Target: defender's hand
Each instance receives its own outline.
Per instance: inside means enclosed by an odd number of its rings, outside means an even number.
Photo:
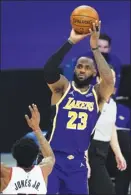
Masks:
[[[74,29],[72,29],[70,35],[69,39],[67,40],[69,40],[74,44],[75,44],[82,40],[90,34],[79,34],[74,31]]]
[[[97,48],[98,46],[98,41],[100,34],[101,25],[101,21],[98,22],[97,20],[96,23],[93,23],[93,30],[89,29],[91,37],[90,35],[90,44],[91,48]]]
[[[36,105],[34,104],[31,105],[33,106],[29,106],[29,109],[31,113],[31,118],[28,117],[28,115],[25,115],[25,116],[27,123],[32,130],[35,131],[40,130],[39,123],[40,125],[40,114],[38,109]]]

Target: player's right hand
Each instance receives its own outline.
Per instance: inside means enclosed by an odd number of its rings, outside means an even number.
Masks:
[[[98,42],[100,34],[101,26],[101,21],[98,22],[97,20],[96,23],[93,23],[93,29],[89,29],[90,33],[90,44],[91,48],[97,48],[98,46]]]
[[[79,34],[74,31],[74,29],[72,29],[68,40],[69,40],[74,44],[75,44],[82,40],[90,34]]]
[[[40,130],[39,123],[40,125],[40,114],[38,109],[36,105],[34,104],[33,103],[31,107],[29,104],[29,109],[31,113],[31,117],[30,119],[28,115],[25,115],[25,116],[27,123],[29,126],[33,131],[37,131]]]

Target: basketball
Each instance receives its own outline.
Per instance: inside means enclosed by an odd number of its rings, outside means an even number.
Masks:
[[[83,5],[81,6],[80,6],[74,9],[72,13],[71,12],[70,20],[72,28],[78,33],[81,34],[85,34],[89,33],[89,29],[91,28],[92,30],[93,24],[96,20],[99,21],[99,16],[97,12],[94,8],[93,8],[89,6]]]

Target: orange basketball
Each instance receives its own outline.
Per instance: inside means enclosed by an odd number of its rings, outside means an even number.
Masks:
[[[72,13],[71,14],[70,19],[72,27],[77,33],[81,34],[85,34],[89,33],[89,28],[91,28],[92,30],[93,24],[96,20],[99,21],[99,16],[97,12],[94,8],[93,8],[89,6],[83,5],[81,6],[80,6],[74,9]]]

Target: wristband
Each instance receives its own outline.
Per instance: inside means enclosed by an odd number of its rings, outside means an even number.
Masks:
[[[74,44],[69,38],[68,41],[71,45],[75,45]]]
[[[99,48],[97,47],[95,48],[91,48],[92,51],[97,50]]]
[[[39,128],[35,129],[33,129],[34,132],[38,132],[42,130]]]

